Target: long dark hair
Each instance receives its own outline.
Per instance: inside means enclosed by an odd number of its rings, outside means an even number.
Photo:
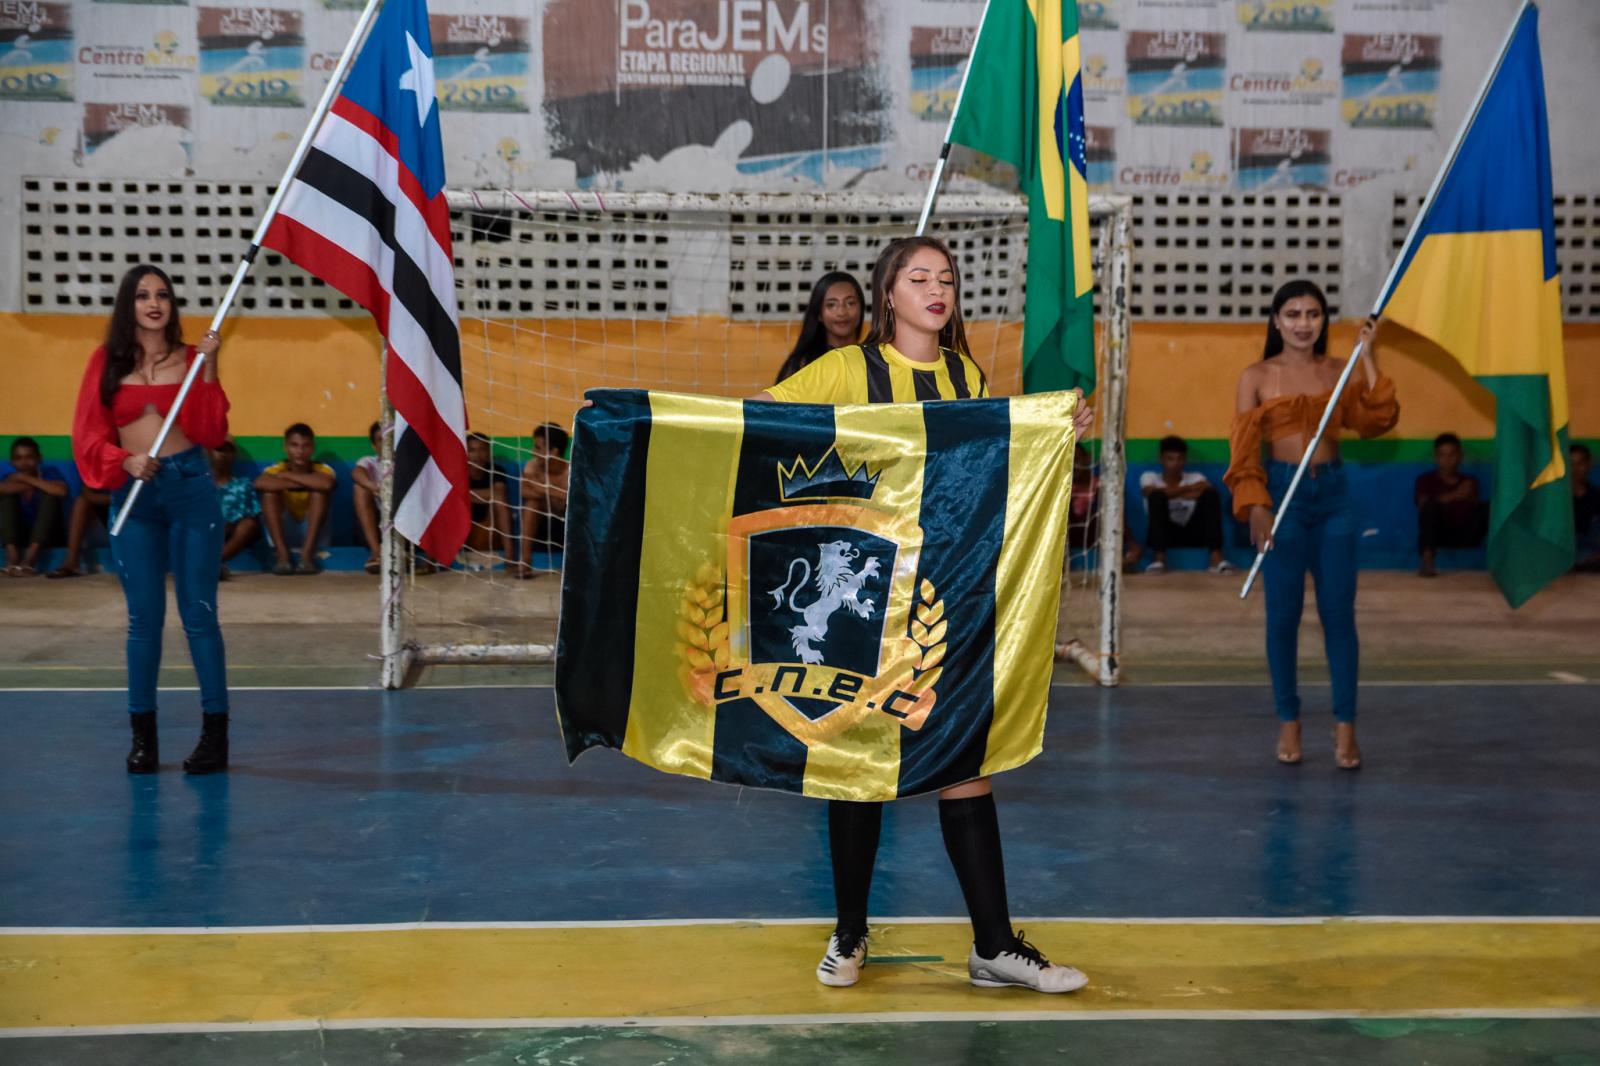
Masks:
[[[970,356],[970,351],[965,333],[960,297],[961,282],[958,263],[945,242],[933,237],[917,236],[895,239],[888,244],[874,266],[872,278],[872,322],[863,344],[882,344],[892,342],[895,331],[895,319],[889,296],[896,279],[910,257],[920,248],[931,248],[945,256],[954,279],[951,298],[951,317],[938,336],[939,347]]]
[[[821,276],[813,286],[803,318],[800,333],[793,348],[780,368],[775,382],[782,382],[827,352],[832,346],[821,318],[821,313],[829,291],[835,284],[848,283],[853,289],[859,305],[865,306],[864,293],[859,283],[851,274],[841,271],[830,271]]]
[[[1306,296],[1314,297],[1321,307],[1323,318],[1322,330],[1314,344],[1314,355],[1326,354],[1329,328],[1327,300],[1322,290],[1313,281],[1298,279],[1286,283],[1278,289],[1273,298],[1269,315],[1263,359],[1270,359],[1280,354],[1284,348],[1284,340],[1274,321],[1284,305],[1291,299]]]
[[[176,293],[169,276],[157,266],[141,263],[131,268],[122,278],[108,324],[104,342],[106,354],[105,368],[100,387],[101,399],[104,405],[111,406],[122,380],[135,370],[142,350],[137,338],[136,295],[139,281],[147,275],[156,275],[172,296],[171,312],[164,331],[164,338],[170,350],[180,347],[183,343]]]

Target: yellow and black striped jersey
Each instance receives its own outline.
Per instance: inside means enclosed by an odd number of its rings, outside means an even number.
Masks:
[[[964,399],[990,395],[984,373],[971,358],[948,349],[941,349],[941,358],[933,363],[910,360],[889,344],[880,345],[853,345],[829,351],[795,374],[766,390],[776,400],[834,405]]]

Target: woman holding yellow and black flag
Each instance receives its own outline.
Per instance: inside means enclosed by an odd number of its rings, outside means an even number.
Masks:
[[[872,272],[872,325],[862,344],[833,349],[792,376],[756,396],[760,399],[825,404],[899,403],[988,397],[986,376],[969,354],[960,305],[960,281],[955,261],[941,240],[914,236],[889,243]],[[975,939],[968,959],[970,982],[979,987],[1020,986],[1053,993],[1074,991],[1087,983],[1085,975],[1072,967],[1052,964],[1010,924],[997,811],[989,778],[969,775],[940,789],[940,821],[944,840],[970,913]],[[838,922],[816,974],[820,982],[840,988],[856,983],[867,956],[869,890],[880,834],[882,803],[830,800],[829,835]],[[1081,402],[1073,419],[1079,434],[1090,427],[1093,413]]]

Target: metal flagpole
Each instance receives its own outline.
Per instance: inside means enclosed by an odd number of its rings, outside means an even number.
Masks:
[[[940,153],[930,183],[915,232],[916,237],[923,235],[932,212],[951,149],[951,135],[962,102],[976,52],[991,5],[993,0],[986,0],[974,40],[973,52],[969,55],[953,107]]]
[[[366,5],[317,105],[309,124],[302,136],[234,274],[228,287],[211,320],[210,331],[219,331],[295,176],[311,146],[313,140],[340,89],[361,43],[382,4],[382,0],[368,0]],[[155,440],[147,454],[156,458],[168,438],[194,382],[203,368],[207,356],[200,352],[191,365]],[[135,481],[123,506],[119,509],[110,532],[112,536],[118,536],[144,485],[145,481]]]
[[[1415,242],[1422,222],[1427,218],[1435,197],[1458,155],[1462,144],[1481,108],[1487,93],[1502,65],[1524,12],[1534,4],[1534,0],[1524,0],[1519,7],[1498,53],[1477,94],[1473,105],[1457,132],[1444,162],[1434,178],[1369,314],[1369,319],[1378,316],[1390,296],[1409,253]],[[1359,343],[1342,371],[1312,439],[1307,445],[1293,477],[1276,511],[1266,544],[1257,553],[1239,594],[1241,600],[1247,598],[1295,492],[1320,443],[1354,368],[1365,353],[1365,341]]]

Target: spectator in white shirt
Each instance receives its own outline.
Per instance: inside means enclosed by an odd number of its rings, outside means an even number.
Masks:
[[[1188,446],[1184,439],[1175,435],[1162,438],[1159,447],[1162,470],[1146,472],[1140,477],[1140,488],[1148,509],[1148,547],[1155,557],[1145,573],[1158,574],[1166,572],[1166,550],[1175,547],[1204,547],[1210,552],[1210,572],[1217,574],[1231,573],[1236,569],[1222,557],[1223,537],[1219,494],[1203,474],[1186,470]]]

